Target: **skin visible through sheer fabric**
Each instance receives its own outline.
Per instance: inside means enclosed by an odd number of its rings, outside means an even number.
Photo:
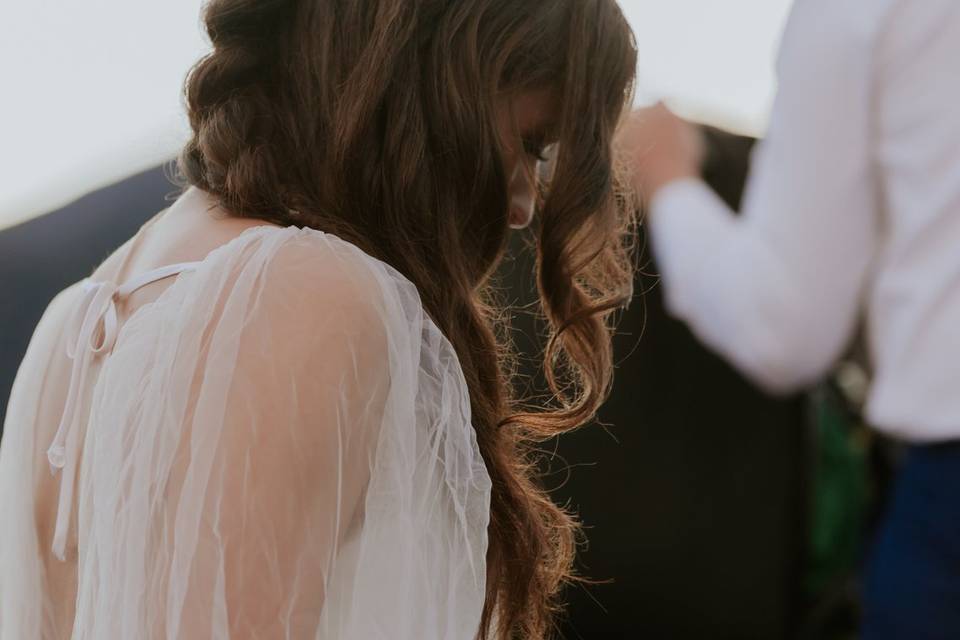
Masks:
[[[393,269],[333,236],[305,228],[263,225],[249,228],[208,254],[195,269],[167,281],[161,293],[123,320],[112,352],[92,365],[79,411],[85,416],[65,563],[49,553],[58,488],[45,463],[45,450],[56,428],[70,366],[61,329],[78,300],[79,287],[68,288],[51,303],[33,338],[14,386],[0,459],[0,499],[6,522],[0,530],[0,638],[470,638],[476,633],[484,597],[489,481],[470,426],[469,399],[454,351],[422,310],[415,288]]]

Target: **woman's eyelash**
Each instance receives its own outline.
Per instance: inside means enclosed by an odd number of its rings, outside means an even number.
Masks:
[[[523,145],[526,153],[535,158],[541,162],[547,162],[546,152],[547,146],[542,142],[538,141],[524,140]]]

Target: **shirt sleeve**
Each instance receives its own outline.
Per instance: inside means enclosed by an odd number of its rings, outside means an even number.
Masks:
[[[196,546],[193,556],[178,555],[190,568],[174,566],[171,593],[183,598],[176,637],[191,638],[224,637],[234,638],[311,638],[327,625],[322,619],[330,591],[348,540],[359,529],[390,383],[386,323],[379,287],[360,261],[301,242],[288,242],[267,262],[257,278],[241,275],[232,289],[211,342],[193,422],[193,459],[185,476],[174,530],[184,547]],[[205,438],[217,433],[216,442]]]
[[[655,194],[650,209],[652,244],[662,274],[668,310],[688,322],[698,337],[770,392],[790,392],[821,377],[848,344],[856,325],[862,292],[877,241],[877,203],[872,145],[874,68],[871,55],[881,14],[854,17],[846,3],[809,0],[796,4],[785,33],[778,64],[780,87],[774,104],[768,136],[755,149],[741,216],[737,217],[700,180],[686,180],[668,185]]]
[[[196,379],[182,394],[190,401],[171,403],[193,415],[179,448],[190,453],[175,468],[164,517],[170,534],[154,555],[159,569],[170,573],[166,594],[167,638],[374,638],[470,637],[478,630],[485,589],[485,563],[490,483],[471,423],[468,390],[454,350],[426,314],[414,285],[393,269],[334,236],[309,229],[285,229],[262,236],[262,242],[224,257],[237,256],[235,264],[211,263],[197,273],[193,291],[210,312],[191,312],[201,330],[175,333],[200,337]],[[177,385],[185,384],[185,375],[175,375]],[[180,349],[186,362],[193,350]]]

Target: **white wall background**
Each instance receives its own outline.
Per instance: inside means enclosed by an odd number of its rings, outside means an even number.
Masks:
[[[53,209],[89,191],[145,169],[173,156],[188,134],[180,96],[183,77],[193,62],[208,49],[198,21],[202,0],[3,0],[0,4],[0,229]],[[639,103],[662,97],[688,116],[753,133],[762,133],[773,90],[773,57],[790,0],[620,0],[639,40]]]

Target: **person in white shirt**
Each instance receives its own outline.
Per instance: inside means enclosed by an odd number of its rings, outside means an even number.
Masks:
[[[868,560],[863,638],[960,638],[960,402],[960,2],[953,0],[797,0],[787,25],[778,61],[779,88],[767,137],[755,152],[741,215],[736,217],[699,179],[700,144],[693,128],[659,105],[633,113],[621,129],[618,142],[632,164],[635,185],[646,201],[654,252],[661,267],[668,307],[704,341],[767,390],[783,393],[801,389],[822,377],[845,351],[861,324],[867,334],[873,377],[865,412],[872,426],[911,445],[892,502]]]

